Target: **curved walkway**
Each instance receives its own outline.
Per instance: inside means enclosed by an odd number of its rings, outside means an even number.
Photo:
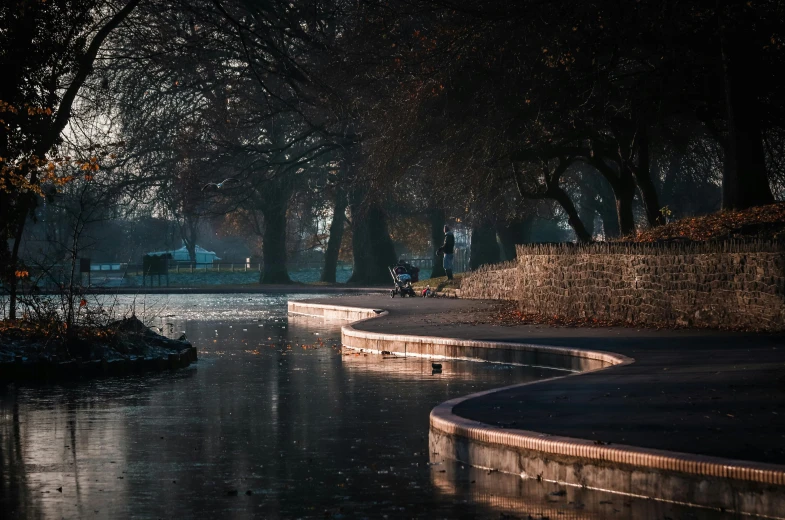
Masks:
[[[473,323],[478,313],[488,312],[489,303],[467,300],[423,299],[390,299],[374,295],[308,300],[313,303],[384,309],[390,312],[352,327],[360,331],[384,335],[399,334],[559,347],[582,351],[610,351],[636,360],[631,364],[532,384],[493,391],[448,402],[436,408],[432,417],[432,428],[447,435],[452,428],[455,438],[434,440],[450,450],[452,458],[470,458],[472,464],[498,469],[526,451],[535,464],[512,461],[515,466],[554,472],[555,480],[589,486],[601,480],[599,487],[631,492],[638,488],[645,496],[650,488],[629,484],[636,479],[629,470],[644,466],[669,472],[670,491],[660,489],[666,498],[693,503],[724,504],[722,498],[742,486],[747,494],[733,499],[732,509],[781,518],[785,505],[785,336],[688,330],[666,331],[620,328],[585,329],[538,326],[505,327]],[[673,496],[673,491],[686,485],[681,476],[697,472],[703,480],[693,483],[694,490]],[[477,451],[477,443],[506,449],[509,453]],[[609,473],[608,465],[629,466],[626,474]],[[554,443],[568,443],[568,451],[553,452]],[[767,490],[749,488],[750,482],[768,486]],[[477,441],[473,446],[457,440],[469,438]],[[526,435],[540,438],[520,444]],[[565,459],[549,469],[560,456]],[[704,498],[693,493],[703,489]],[[532,471],[527,476],[543,476]],[[575,475],[576,463],[582,469]],[[625,485],[613,480],[626,479]]]

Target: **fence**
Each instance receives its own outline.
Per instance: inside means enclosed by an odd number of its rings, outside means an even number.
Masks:
[[[168,284],[180,285],[243,284],[258,282],[263,266],[261,262],[246,262],[241,260],[236,262],[223,262],[211,264],[186,264],[170,261],[168,269]],[[106,262],[92,264],[89,272],[81,273],[75,272],[74,284],[86,287],[140,287],[149,283],[159,284],[159,275],[147,276],[147,280],[143,280],[143,263]],[[30,282],[42,290],[55,290],[70,283],[71,275],[71,264],[50,266],[45,269],[30,267]],[[324,263],[318,262],[299,262],[287,264],[287,268],[293,280],[301,282],[314,282],[319,280]],[[351,264],[339,263],[337,267],[337,278],[340,282],[348,279],[352,269]],[[167,285],[167,275],[161,274],[160,279],[161,285]]]
[[[170,260],[168,270],[170,284],[243,284],[258,281],[258,275],[263,269],[263,263],[240,260],[232,262],[218,262],[210,264],[183,263]],[[75,273],[74,283],[78,285],[98,287],[117,287],[140,286],[150,282],[149,277],[146,283],[143,279],[143,263],[113,262],[96,262],[91,264],[89,273]],[[71,272],[71,264],[51,266],[45,269],[30,268],[30,280],[41,289],[52,290],[69,283]],[[301,282],[318,282],[324,262],[314,261],[312,262],[293,262],[286,265],[293,280]],[[441,257],[428,257],[410,258],[402,255],[402,259],[421,269],[421,278],[429,277],[435,263],[441,263]],[[468,250],[456,250],[454,261],[454,273],[467,272],[469,263]],[[337,278],[339,282],[347,280],[352,272],[352,264],[340,262],[337,267]],[[161,283],[166,285],[166,276],[161,274]],[[158,286],[158,276],[154,275],[153,280]]]
[[[171,262],[169,268],[169,274],[188,273],[210,273],[261,272],[263,268],[263,262],[234,262],[206,263],[202,264]],[[93,265],[90,272],[94,274],[123,273],[129,276],[141,276],[143,272],[143,267],[141,263],[106,263]],[[287,263],[287,269],[291,272],[305,270],[321,270],[324,264],[320,262]],[[338,271],[351,271],[351,264],[339,263],[337,267]]]
[[[405,261],[416,267],[420,268],[423,271],[432,272],[434,265],[441,265],[442,257],[432,256],[434,257],[415,258],[411,258],[406,255],[402,255],[400,259]],[[468,249],[456,249],[454,255],[454,262],[453,273],[461,273],[469,270],[469,253]]]

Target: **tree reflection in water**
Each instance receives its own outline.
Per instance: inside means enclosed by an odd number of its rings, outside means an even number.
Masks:
[[[398,359],[342,353],[339,345],[340,325],[310,320],[286,320],[286,298],[242,295],[181,296],[158,302],[158,321],[174,324],[175,333],[183,329],[201,352],[197,365],[177,372],[57,385],[0,387],[0,510],[6,518],[235,517],[322,517],[340,514],[350,518],[472,517],[499,518],[500,512],[515,514],[516,508],[499,507],[499,503],[539,504],[548,492],[544,484],[521,484],[519,477],[495,474],[484,477],[474,469],[457,472],[428,464],[428,414],[435,405],[447,399],[477,391],[555,375],[546,369],[444,360],[442,374],[432,374],[430,361],[418,358]],[[579,511],[574,504],[564,503],[564,510]],[[632,518],[623,507],[621,518]]]

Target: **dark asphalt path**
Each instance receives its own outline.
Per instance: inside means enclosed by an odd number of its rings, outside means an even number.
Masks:
[[[356,328],[369,331],[492,341],[510,341],[616,352],[635,359],[633,364],[499,392],[466,401],[455,408],[457,415],[489,424],[513,424],[515,428],[557,435],[635,446],[785,465],[785,334],[758,334],[703,330],[664,330],[625,328],[579,328],[538,325],[504,326],[471,323],[492,308],[491,302],[448,299],[393,299],[380,295],[351,295],[310,301],[333,304],[387,309],[390,315],[367,321]]]

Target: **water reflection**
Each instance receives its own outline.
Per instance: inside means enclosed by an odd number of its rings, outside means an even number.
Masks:
[[[453,468],[449,463],[431,467],[428,452],[428,414],[434,405],[459,395],[552,375],[549,370],[457,361],[442,361],[443,373],[432,375],[429,360],[344,354],[339,345],[339,325],[301,319],[286,321],[285,298],[241,295],[168,296],[165,309],[150,317],[184,332],[201,351],[198,365],[178,372],[51,386],[7,386],[0,388],[0,516],[10,518],[214,518],[343,518],[499,518],[500,513],[527,518],[521,511],[552,511],[541,507],[549,494],[516,477]]]
[[[465,362],[446,364],[443,375],[432,376],[426,361],[341,355],[338,324],[285,320],[285,297],[212,295],[208,297],[175,296],[136,303],[136,314],[170,333],[184,331],[201,352],[198,366],[178,372],[57,386],[8,386],[0,391],[0,494],[0,506],[5,516],[19,518],[165,516],[277,517],[341,515],[366,516],[427,516],[435,510],[450,516],[460,513],[450,502],[435,504],[428,470],[427,417],[432,406],[453,396],[536,376],[521,369],[503,370]],[[117,313],[126,313],[130,301],[117,301]]]
[[[627,520],[655,519],[726,520],[737,519],[739,515],[640,498],[544,482],[468,467],[456,462],[445,461],[432,467],[431,474],[432,484],[442,500],[464,501],[476,507],[496,512],[496,518],[518,518],[580,520],[602,520],[606,519]]]

